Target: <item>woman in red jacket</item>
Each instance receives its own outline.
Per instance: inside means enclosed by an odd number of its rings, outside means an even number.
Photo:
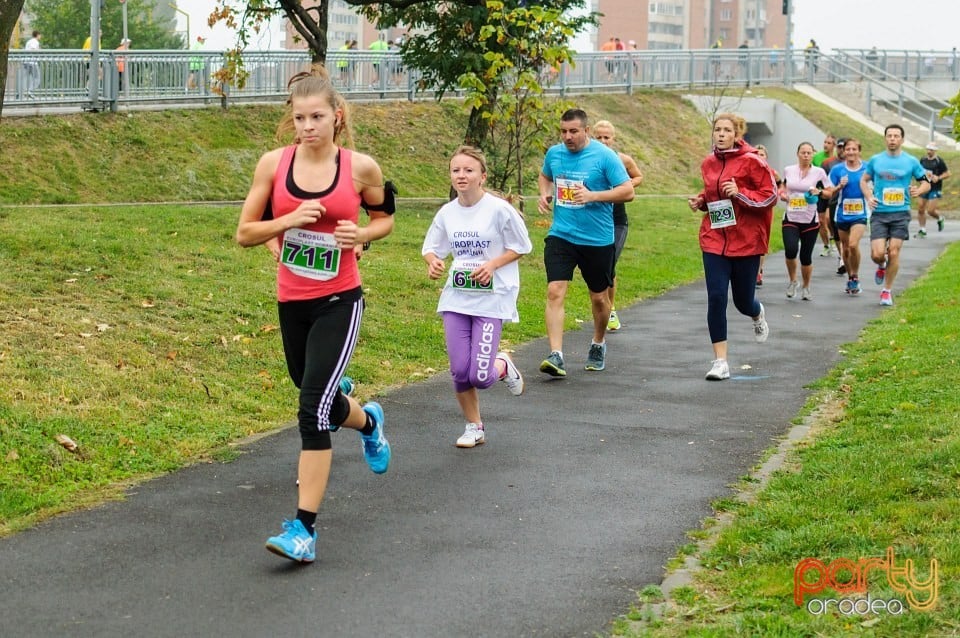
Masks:
[[[756,342],[765,342],[769,333],[763,306],[755,297],[755,287],[761,256],[767,252],[773,208],[777,200],[777,191],[772,170],[743,139],[746,129],[746,122],[738,115],[724,113],[716,116],[713,125],[713,150],[700,165],[705,189],[688,201],[692,210],[706,211],[701,224],[699,239],[702,252],[708,299],[707,321],[714,354],[712,366],[706,376],[706,380],[722,380],[730,377],[727,359],[727,325],[726,314],[728,291],[731,287],[734,304],[739,313],[752,317]]]

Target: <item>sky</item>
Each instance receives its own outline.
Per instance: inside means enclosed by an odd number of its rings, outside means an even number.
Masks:
[[[199,34],[208,39],[203,48],[207,50],[225,50],[235,46],[235,32],[218,23],[216,27],[211,28],[207,25],[208,19],[216,4],[216,0],[178,0],[176,8],[189,15],[190,36],[191,46]],[[285,35],[280,20],[275,20],[272,28],[258,34],[251,34],[251,48],[262,50],[278,50],[283,48]],[[181,32],[186,32],[186,17],[178,11],[177,16],[177,29]]]
[[[861,48],[928,50],[949,51],[954,47],[960,47],[960,4],[954,0],[793,0],[793,41],[795,47],[804,47],[812,37],[821,50]]]
[[[813,37],[822,51],[840,48],[862,48],[928,50],[948,51],[955,47],[960,47],[960,2],[956,0],[916,0],[912,2],[901,0],[793,0],[793,41],[795,47],[803,47]],[[191,41],[201,34],[208,38],[205,48],[212,50],[223,50],[234,45],[233,33],[221,25],[211,30],[207,25],[207,18],[215,5],[215,0],[179,0],[178,8],[190,14]],[[283,34],[278,22],[276,27],[260,37],[254,48],[275,49],[282,48]],[[178,13],[178,29],[185,31],[185,17]]]

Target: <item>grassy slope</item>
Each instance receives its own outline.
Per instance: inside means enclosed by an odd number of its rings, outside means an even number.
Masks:
[[[77,203],[238,200],[244,197],[256,160],[263,152],[278,145],[274,133],[282,112],[280,106],[242,106],[223,111],[218,109],[71,115],[4,119],[0,128],[0,203]],[[356,105],[351,109],[356,148],[377,158],[387,175],[399,185],[402,196],[442,196],[447,193],[446,160],[461,140],[465,119],[460,104],[450,101],[439,104],[395,102]],[[675,94],[641,93],[634,96],[590,96],[578,101],[594,119],[611,119],[620,129],[621,149],[635,156],[648,177],[644,192],[685,192],[694,188],[700,158],[709,140],[705,121]]]

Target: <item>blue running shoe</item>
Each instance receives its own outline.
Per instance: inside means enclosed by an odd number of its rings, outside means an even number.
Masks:
[[[363,409],[372,419],[375,425],[375,431],[368,436],[361,433],[362,449],[367,464],[374,473],[381,474],[387,472],[391,456],[390,446],[383,433],[385,418],[382,408],[379,403],[371,401],[364,405]]]
[[[875,273],[875,285],[883,285],[885,278],[886,271],[887,265],[887,261],[885,260],[883,265],[878,267]]]
[[[355,383],[351,377],[343,376],[339,383],[339,388],[342,394],[346,396],[352,396],[355,390]],[[335,432],[339,430],[341,426],[330,423],[327,428],[331,432]]]
[[[284,532],[280,535],[269,538],[266,542],[266,549],[273,553],[288,559],[304,563],[312,563],[316,558],[316,551],[315,551],[317,535],[316,531],[308,533],[300,520],[284,520],[282,524]]]

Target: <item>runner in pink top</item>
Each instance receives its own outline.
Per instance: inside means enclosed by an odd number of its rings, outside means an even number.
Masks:
[[[265,153],[258,162],[252,184],[242,209],[235,238],[244,247],[267,244],[278,263],[277,291],[280,324],[288,372],[300,391],[298,417],[301,440],[298,473],[298,505],[295,519],[283,521],[283,531],[265,542],[269,552],[306,564],[316,559],[316,518],[329,478],[332,455],[331,433],[342,426],[359,431],[364,455],[372,472],[386,473],[390,459],[390,446],[383,434],[384,413],[375,401],[362,406],[339,385],[357,343],[364,306],[357,260],[364,244],[387,236],[393,228],[394,199],[392,185],[384,182],[380,166],[370,157],[341,147],[341,140],[350,143],[347,105],[332,86],[324,68],[318,67],[313,72],[296,75],[290,82],[289,113],[280,126],[280,132],[294,132],[294,144]],[[359,208],[366,208],[370,222],[359,225]]]

